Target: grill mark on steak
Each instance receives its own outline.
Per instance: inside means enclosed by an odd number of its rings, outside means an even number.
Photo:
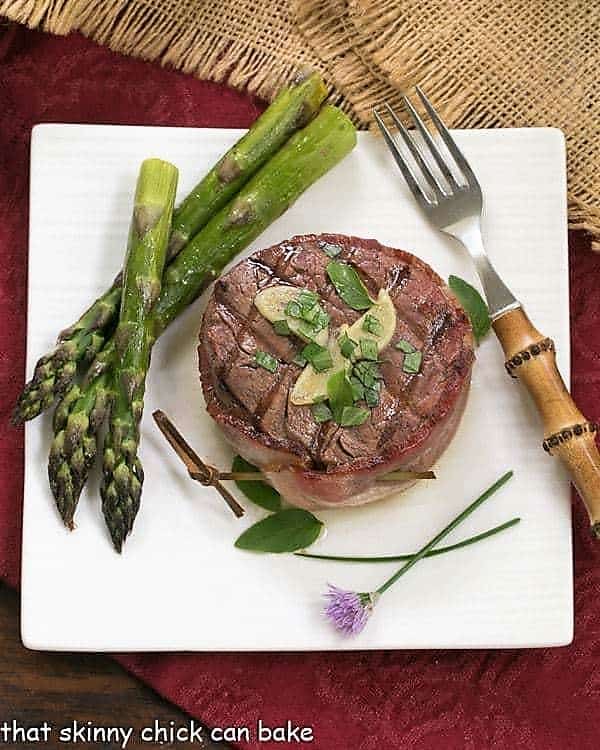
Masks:
[[[429,339],[430,346],[436,344],[453,321],[453,317],[447,310],[436,315],[430,330]]]
[[[333,422],[328,422],[322,426],[319,444],[319,449],[316,458],[316,465],[317,467],[326,469],[329,465],[342,463],[355,458],[351,453],[346,450],[340,438],[345,429],[341,427]]]
[[[271,406],[279,391],[287,382],[288,368],[286,366],[280,365],[277,372],[279,376],[265,391],[263,396],[259,402],[255,411],[255,415],[260,422],[267,411]],[[285,407],[285,402],[281,405]]]
[[[389,273],[386,289],[397,289],[401,291],[406,285],[410,279],[411,275],[411,268],[407,265],[404,266],[394,266]]]
[[[210,348],[220,362],[210,362],[210,357],[203,357],[203,388],[214,395],[209,413],[219,420],[220,409],[228,411],[227,424],[252,425],[256,441],[287,450],[315,469],[329,471],[346,464],[380,461],[427,437],[429,425],[444,417],[468,377],[473,356],[469,322],[442,281],[425,263],[406,253],[385,248],[374,241],[328,235],[308,235],[259,252],[227,273],[224,284],[218,283],[206,311],[202,331],[229,325],[236,342],[234,349],[211,341]],[[260,383],[249,360],[258,347],[277,355],[283,342],[297,341],[294,352],[303,345],[295,337],[279,337],[252,304],[255,292],[275,283],[318,292],[331,319],[331,333],[343,322],[351,323],[363,314],[346,307],[329,280],[325,269],[330,260],[318,245],[327,242],[338,244],[343,250],[335,259],[353,263],[372,296],[386,286],[397,311],[397,326],[393,342],[403,337],[424,353],[421,373],[413,375],[402,372],[403,355],[391,345],[385,352],[381,370],[385,380],[380,402],[363,425],[345,429],[333,423],[317,424],[308,406],[300,407],[290,403],[289,394],[300,368],[292,364],[282,364],[275,375],[259,368]],[[230,363],[235,372],[220,377],[219,369]]]
[[[384,266],[383,260],[378,253],[369,251],[365,252],[360,248],[352,246],[348,251],[345,259],[358,270],[359,274],[369,293],[372,297],[376,297],[381,288],[391,289],[389,284],[390,278],[389,269]]]

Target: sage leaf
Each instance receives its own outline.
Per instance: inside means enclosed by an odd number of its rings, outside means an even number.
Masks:
[[[449,286],[461,303],[470,319],[475,339],[477,343],[488,333],[491,325],[491,321],[487,305],[477,290],[467,282],[457,276],[451,275],[449,278]]]
[[[356,311],[368,309],[374,304],[369,295],[367,290],[355,269],[348,264],[336,261],[332,261],[327,266],[327,273],[338,294],[347,305]]]
[[[311,408],[313,416],[317,423],[324,423],[331,420],[333,416],[331,411],[325,402],[321,401],[313,404]]]
[[[353,406],[354,402],[354,390],[349,380],[345,371],[342,370],[329,377],[327,384],[327,388],[329,403],[335,421],[340,425],[344,408]]]
[[[405,353],[411,353],[417,350],[415,348],[411,343],[404,339],[401,339],[395,344],[395,348]]]
[[[342,353],[343,357],[347,359],[351,359],[355,350],[357,346],[357,342],[352,339],[344,331],[343,335],[338,338],[338,344]]]
[[[408,374],[418,374],[421,368],[422,360],[422,353],[419,351],[413,351],[415,352],[406,353],[404,357],[403,364],[403,371]]]
[[[246,481],[243,480],[234,482],[238,488],[247,498],[260,507],[272,512],[275,512],[281,509],[281,496],[275,489],[265,482],[259,481]],[[260,472],[257,468],[239,456],[235,456],[232,463],[232,472]]]
[[[266,370],[272,373],[276,372],[278,368],[278,360],[270,354],[261,350],[257,350],[255,353],[255,362],[260,366]]]
[[[297,508],[289,508],[269,516],[255,524],[242,533],[235,543],[236,548],[261,552],[280,553],[291,552],[308,547],[316,540],[320,533],[323,523],[308,511]]]
[[[364,409],[353,406],[346,406],[342,408],[337,421],[343,427],[361,426],[368,418],[370,413],[368,409]]]
[[[378,348],[376,343],[373,339],[361,338],[360,341],[361,357],[366,360],[377,361],[378,359]]]

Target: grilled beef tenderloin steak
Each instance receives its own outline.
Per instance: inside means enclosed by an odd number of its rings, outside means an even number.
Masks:
[[[309,509],[364,504],[408,486],[410,482],[377,482],[377,477],[395,470],[423,471],[432,467],[453,437],[465,407],[474,357],[472,331],[466,314],[443,280],[423,261],[409,253],[381,245],[378,241],[330,234],[297,236],[251,255],[217,281],[203,317],[199,349],[201,379],[207,409],[238,453],[261,469],[290,504]],[[332,421],[317,423],[310,405],[295,405],[289,396],[303,368],[293,361],[306,344],[297,337],[279,335],[253,304],[256,294],[271,285],[288,285],[316,292],[330,319],[330,337],[343,323],[352,324],[363,314],[345,305],[326,273],[331,245],[338,254],[334,259],[352,265],[374,300],[381,288],[387,289],[396,311],[396,327],[390,344],[379,354],[381,382],[379,402],[362,425],[344,428]],[[418,373],[406,373],[403,368],[405,354],[395,344],[408,340],[423,357]],[[258,349],[274,356],[278,362],[275,373],[258,365],[255,356]]]

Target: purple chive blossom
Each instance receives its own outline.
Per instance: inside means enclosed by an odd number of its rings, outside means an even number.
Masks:
[[[337,629],[348,635],[355,635],[361,632],[365,626],[372,612],[375,602],[374,596],[369,593],[360,593],[344,590],[328,583],[328,591],[323,595],[327,601],[324,613]]]

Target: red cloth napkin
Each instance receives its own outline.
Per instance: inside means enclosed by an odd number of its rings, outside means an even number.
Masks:
[[[453,651],[298,654],[121,655],[120,663],[191,714],[213,726],[254,726],[259,718],[271,726],[292,722],[314,728],[314,750],[385,750],[519,748],[596,750],[597,744],[596,713],[600,698],[600,678],[597,666],[600,656],[600,547],[590,539],[581,503],[575,502],[575,564],[576,610],[575,643],[568,648],[519,651]],[[248,126],[260,109],[256,102],[231,90],[111,53],[80,37],[56,38],[12,27],[0,37],[0,369],[0,575],[13,586],[18,586],[20,545],[23,457],[23,434],[8,426],[9,413],[23,382],[26,317],[28,175],[30,129],[37,121],[156,124],[199,126]],[[574,393],[589,419],[599,420],[600,348],[600,256],[589,253],[583,235],[571,236],[571,296]],[[246,750],[294,745],[251,742],[239,745]]]

